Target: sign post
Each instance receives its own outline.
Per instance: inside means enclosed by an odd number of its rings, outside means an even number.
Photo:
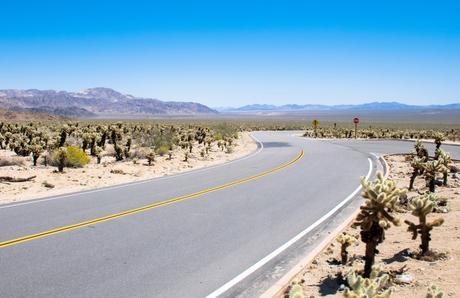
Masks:
[[[317,128],[319,124],[319,121],[315,119],[312,121],[312,126],[314,130],[314,135],[316,139],[317,136]]]
[[[357,117],[356,116],[353,120],[353,122],[355,126],[355,140],[357,137],[357,127],[359,123],[359,118]]]

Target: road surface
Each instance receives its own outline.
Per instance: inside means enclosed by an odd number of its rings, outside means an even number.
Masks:
[[[374,154],[406,152],[411,151],[412,143],[395,141],[320,141],[294,137],[291,132],[256,132],[252,134],[260,142],[258,151],[245,158],[220,166],[149,181],[14,204],[0,206],[0,266],[1,270],[0,289],[2,297],[155,297],[256,296],[261,293],[295,261],[297,255],[314,246],[314,240],[327,230],[320,225],[333,225],[341,215],[333,214],[322,222],[322,218],[347,198],[352,199],[340,209],[342,213],[360,203],[357,194],[360,176],[374,176],[379,166]],[[460,154],[459,147],[443,146],[458,159]],[[317,229],[303,235],[298,234],[320,222]]]

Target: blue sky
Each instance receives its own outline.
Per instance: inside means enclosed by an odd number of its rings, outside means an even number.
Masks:
[[[333,104],[379,101],[396,101],[419,104],[460,102],[460,2],[456,1],[185,1],[32,1],[2,1],[0,23],[0,88],[30,88],[68,90],[75,91],[89,87],[101,86],[113,88],[124,93],[167,100],[193,100],[212,106],[237,106],[254,103],[282,104],[287,103],[305,104],[310,103]]]

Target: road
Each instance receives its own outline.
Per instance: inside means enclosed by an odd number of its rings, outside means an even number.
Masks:
[[[0,266],[2,273],[0,280],[1,297],[169,297],[241,296],[250,297],[262,293],[276,276],[269,273],[274,268],[286,269],[293,261],[303,243],[312,242],[311,232],[300,236],[349,196],[354,207],[359,201],[356,195],[360,176],[374,176],[379,164],[373,154],[409,152],[413,143],[394,141],[320,141],[294,137],[291,132],[256,132],[252,135],[261,142],[258,151],[245,158],[219,166],[178,175],[94,191],[90,191],[20,203],[0,206]],[[460,147],[444,146],[456,158],[460,157]],[[335,213],[325,221],[332,221]]]

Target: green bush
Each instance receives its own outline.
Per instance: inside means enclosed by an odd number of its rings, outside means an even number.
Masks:
[[[81,148],[73,146],[68,146],[66,147],[67,151],[67,157],[66,166],[69,167],[82,167],[89,163],[90,159],[87,155]]]
[[[90,159],[87,155],[81,148],[73,146],[65,146],[67,147],[62,147],[53,151],[50,156],[50,165],[54,166],[58,166],[60,164],[64,163],[65,167],[75,167],[73,168],[82,167],[89,163]]]
[[[161,156],[162,156],[168,153],[171,148],[170,147],[168,144],[163,144],[161,145],[157,148],[156,153],[160,155]]]

